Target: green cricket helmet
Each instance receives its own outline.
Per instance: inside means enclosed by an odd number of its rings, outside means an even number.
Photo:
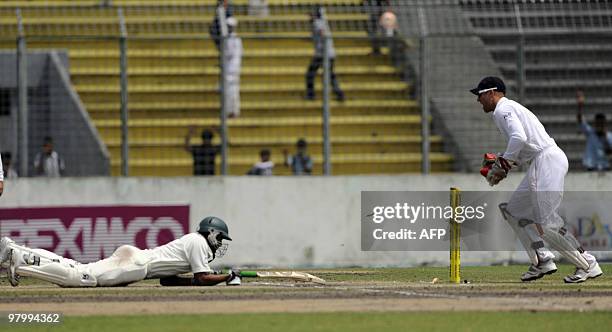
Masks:
[[[227,224],[221,219],[217,217],[212,216],[208,216],[201,221],[197,229],[197,232],[205,236],[211,233],[215,233],[219,234],[219,240],[225,239],[231,241],[231,237],[229,236],[229,232]]]

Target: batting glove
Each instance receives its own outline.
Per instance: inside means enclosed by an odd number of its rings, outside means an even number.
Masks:
[[[239,269],[233,268],[232,268],[229,273],[228,279],[226,281],[226,285],[231,286],[241,285],[240,271]]]

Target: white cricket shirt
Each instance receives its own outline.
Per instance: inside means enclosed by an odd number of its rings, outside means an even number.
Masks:
[[[499,100],[493,113],[493,118],[500,131],[506,136],[508,143],[506,150],[503,154],[504,158],[515,161],[520,164],[531,161],[539,152],[551,146],[556,145],[554,139],[549,136],[544,127],[535,115],[525,107],[518,103],[505,97]]]
[[[202,272],[212,272],[212,269],[208,266],[209,261],[213,259],[213,253],[206,240],[203,236],[198,233],[194,232],[185,235],[171,242],[153,249],[147,249],[142,251],[149,262],[147,268],[147,279],[154,278],[158,278],[176,275],[189,272],[197,273]]]

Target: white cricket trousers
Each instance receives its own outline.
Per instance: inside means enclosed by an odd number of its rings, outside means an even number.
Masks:
[[[17,265],[16,272],[21,275],[28,276],[47,281],[63,287],[80,287],[113,286],[124,285],[146,279],[150,259],[138,248],[127,245],[120,246],[110,257],[99,261],[87,264],[81,264],[71,259],[65,258],[43,249],[32,249],[11,243],[10,247],[17,251],[16,257],[19,261]]]
[[[238,117],[240,114],[240,80],[239,75],[228,75],[228,78],[226,79],[225,94],[225,102],[226,112],[229,117],[230,113],[233,117]]]
[[[565,154],[557,145],[553,145],[546,148],[532,159],[527,173],[512,196],[508,204],[507,209],[512,215],[520,219],[529,219],[544,227],[553,228],[561,228],[564,224],[564,220],[558,215],[557,211],[562,201],[564,188],[564,178],[568,171],[568,160]]]
[[[124,285],[146,279],[148,260],[141,249],[128,245],[123,245],[116,249],[114,253],[108,258],[93,263],[85,264],[85,270],[96,278],[98,286],[109,286]]]

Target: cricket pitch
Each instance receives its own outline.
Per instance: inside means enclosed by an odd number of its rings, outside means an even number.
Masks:
[[[297,282],[289,280],[243,279],[243,285],[232,287],[223,285],[211,287],[162,287],[155,281],[145,281],[125,287],[115,288],[81,288],[65,289],[49,284],[26,279],[19,287],[11,287],[5,278],[0,278],[0,312],[13,311],[50,311],[61,312],[68,317],[75,316],[110,316],[206,314],[339,313],[448,312],[595,312],[612,312],[612,264],[601,264],[605,275],[585,283],[574,285],[564,284],[561,277],[573,271],[570,265],[561,265],[557,273],[534,282],[524,283],[517,280],[525,266],[463,267],[462,272],[462,284],[448,283],[448,268],[426,267],[413,268],[347,269],[327,269],[306,271],[327,280],[327,285]]]

